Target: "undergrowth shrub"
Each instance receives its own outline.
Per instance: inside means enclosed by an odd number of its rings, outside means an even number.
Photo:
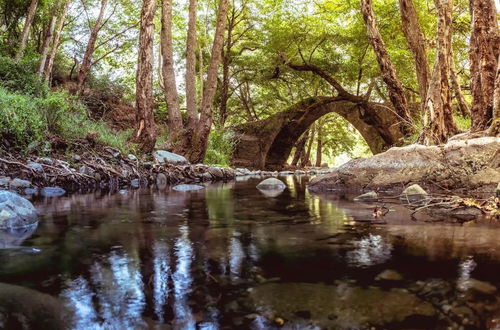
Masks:
[[[229,167],[231,157],[235,149],[237,142],[234,133],[226,130],[219,129],[215,129],[211,131],[208,142],[208,146],[205,158],[204,163],[214,165],[225,167]]]
[[[0,56],[0,85],[11,92],[29,95],[36,97],[44,97],[48,94],[49,90],[47,86],[43,80],[34,73],[36,72],[37,60],[35,57],[26,57],[19,61],[17,61],[9,57],[4,56]]]
[[[1,87],[0,88],[0,138],[8,142],[10,146],[18,149],[22,149],[28,146],[32,141],[42,141],[46,127],[46,125],[43,118],[37,108],[37,100],[24,95],[12,93]]]

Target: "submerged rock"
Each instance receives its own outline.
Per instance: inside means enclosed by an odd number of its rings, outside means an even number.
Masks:
[[[414,184],[404,189],[400,197],[401,200],[406,201],[414,202],[415,201],[419,201],[425,199],[428,194],[421,186],[417,184]]]
[[[257,186],[258,189],[263,190],[283,190],[287,187],[286,186],[281,180],[274,178],[269,178],[260,182]]]
[[[375,280],[396,281],[401,281],[403,278],[403,276],[399,273],[396,271],[389,269],[386,270],[379,274],[375,277]]]
[[[430,183],[449,189],[466,189],[483,188],[490,185],[494,188],[500,180],[500,159],[498,152],[500,148],[500,137],[483,137],[473,139],[452,141],[440,146],[426,146],[415,144],[403,147],[394,147],[384,152],[368,158],[354,159],[341,166],[331,173],[312,179],[308,186],[310,190],[319,191],[338,189],[360,190],[362,188],[392,188],[412,182],[421,184]]]
[[[162,164],[183,165],[189,164],[189,163],[186,158],[180,155],[163,150],[158,150],[153,153],[154,160],[155,159],[158,163]]]
[[[38,222],[37,221],[38,216],[36,210],[31,202],[17,194],[7,191],[0,191],[0,229],[5,228],[9,229],[14,228],[18,228],[30,226]]]
[[[32,184],[30,181],[24,180],[17,178],[16,178],[9,182],[9,185],[10,189],[16,189],[27,188],[32,186]]]
[[[68,329],[72,323],[72,316],[63,302],[49,295],[30,289],[18,286],[8,284],[0,283],[0,328],[4,325],[13,325],[18,326],[22,329],[51,329],[55,330],[62,329]]]
[[[340,329],[353,329],[374,327],[378,325],[382,328],[386,324],[401,322],[407,318],[416,316],[424,318],[433,318],[437,313],[432,305],[403,290],[394,289],[387,291],[376,288],[363,288],[344,283],[332,285],[301,283],[271,283],[258,286],[250,293],[257,306],[268,306],[275,314],[287,320],[296,319],[298,313],[301,317],[302,311],[308,311],[307,315],[311,317],[319,328]]]
[[[141,183],[140,180],[141,179],[134,179],[130,181],[130,186],[134,188],[139,188]]]
[[[187,191],[195,191],[200,190],[205,188],[205,187],[200,185],[186,184],[181,184],[173,187],[172,189],[176,191],[186,192]]]
[[[11,178],[9,177],[0,177],[0,187],[8,187],[11,180]]]
[[[67,193],[66,192],[63,188],[57,187],[45,187],[41,189],[40,194],[45,197],[57,197],[62,196]]]
[[[358,196],[354,198],[354,201],[363,202],[374,202],[378,201],[378,195],[375,191],[371,191],[364,194]]]
[[[483,294],[489,295],[493,295],[497,290],[497,288],[493,285],[487,282],[482,281],[475,279],[470,279],[467,281],[467,285],[469,289],[477,292]]]
[[[26,165],[32,169],[36,172],[38,173],[42,173],[44,170],[43,171],[43,166],[40,164],[35,162],[31,162]]]
[[[159,189],[165,189],[167,185],[168,182],[167,177],[164,173],[159,173],[156,177],[156,184]]]

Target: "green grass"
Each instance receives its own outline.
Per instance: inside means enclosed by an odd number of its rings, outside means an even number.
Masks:
[[[210,165],[214,165],[222,167],[230,167],[230,161],[231,157],[236,145],[236,141],[233,133],[229,131],[220,129],[215,129],[211,131],[209,138],[208,146],[205,158],[204,163]]]

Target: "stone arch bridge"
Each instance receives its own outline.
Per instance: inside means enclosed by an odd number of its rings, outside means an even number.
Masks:
[[[356,103],[341,97],[315,97],[304,100],[284,111],[264,119],[243,124],[232,128],[238,141],[232,160],[232,166],[263,169],[265,168],[278,169],[284,166],[295,144],[302,134],[317,120],[326,114],[334,112],[340,114],[358,130],[365,140],[374,154],[382,152],[392,146],[401,145],[403,137],[400,128],[400,122],[391,107],[385,104],[368,102]]]

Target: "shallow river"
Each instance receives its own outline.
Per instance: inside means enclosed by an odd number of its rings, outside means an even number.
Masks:
[[[268,197],[255,188],[260,179],[252,178],[229,183],[208,185],[206,189],[192,192],[146,189],[117,193],[95,193],[34,201],[43,219],[35,230],[8,234],[0,232],[0,311],[11,317],[0,318],[0,328],[16,329],[20,327],[90,329],[335,329],[421,329],[446,328],[479,329],[500,327],[499,297],[500,275],[500,226],[485,220],[459,224],[413,222],[405,208],[396,203],[389,203],[390,212],[382,219],[372,218],[373,205],[352,202],[349,196],[309,194],[306,189],[308,177],[282,177],[288,188],[278,197]]]

